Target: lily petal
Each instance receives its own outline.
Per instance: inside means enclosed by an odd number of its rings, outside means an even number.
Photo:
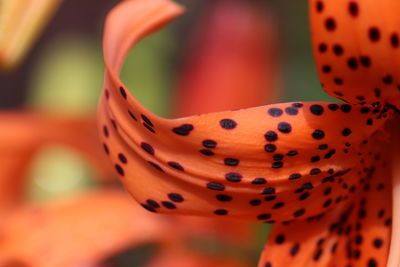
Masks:
[[[118,77],[123,60],[130,47],[141,37],[152,32],[183,11],[181,7],[167,0],[132,0],[120,3],[110,14],[107,20],[104,36],[104,54],[106,66],[105,87],[100,110],[100,126],[107,129],[108,135],[102,135],[105,149],[122,181],[134,198],[150,211],[156,211],[213,216],[226,216],[265,221],[282,221],[312,216],[325,211],[323,194],[325,183],[348,179],[350,186],[358,180],[358,175],[351,172],[358,161],[358,153],[362,151],[370,136],[379,129],[387,117],[386,110],[378,105],[372,106],[326,103],[286,103],[248,109],[208,114],[171,120],[153,115],[131,96]],[[333,197],[349,194],[348,189],[337,183],[333,185]],[[148,204],[149,200],[157,202],[157,206]]]
[[[104,179],[111,177],[108,166],[105,165],[106,161],[98,148],[98,141],[96,133],[94,130],[95,126],[94,118],[88,117],[72,117],[52,116],[41,113],[27,112],[4,112],[0,113],[0,158],[2,163],[0,167],[0,214],[22,202],[24,197],[24,187],[27,168],[35,155],[44,145],[53,143],[64,144],[82,153],[93,166],[99,177]]]
[[[400,33],[399,29],[400,21],[398,14],[400,7],[400,2],[391,0],[373,1],[353,1],[341,0],[337,1],[309,0],[310,6],[313,48],[320,79],[325,90],[330,94],[352,103],[368,102],[372,103],[376,101],[387,102],[399,107],[400,99]]]
[[[0,0],[0,68],[6,69],[10,69],[16,66],[22,59],[43,28],[61,3],[61,0],[33,0],[29,1],[25,0]]]
[[[125,193],[111,190],[102,190],[52,203],[27,205],[15,210],[1,222],[0,229],[2,240],[0,244],[0,266],[26,266],[44,267],[59,266],[93,266],[109,256],[125,248],[148,242],[156,241],[161,243],[169,238],[165,226],[165,222],[159,217],[155,218],[142,210],[139,206],[133,205]]]
[[[331,211],[302,221],[293,222],[286,225],[278,224],[274,227],[258,266],[272,266],[276,267],[285,266],[386,266],[390,243],[392,212],[391,208],[392,204],[390,172],[390,161],[385,155],[384,150],[379,153],[375,152],[369,155],[365,153],[364,160],[357,168],[362,175],[354,188],[356,195],[347,201],[341,201],[341,204]],[[372,151],[379,147],[384,147],[388,145],[376,142]],[[331,191],[328,186],[324,194],[331,198]],[[329,200],[337,202],[338,198],[333,197]]]

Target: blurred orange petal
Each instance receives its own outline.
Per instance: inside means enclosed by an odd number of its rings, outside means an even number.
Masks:
[[[75,149],[88,159],[93,165],[99,177],[108,177],[108,166],[100,150],[97,135],[94,117],[67,117],[47,115],[40,113],[29,112],[0,112],[0,159],[2,163],[0,167],[0,213],[22,202],[24,195],[25,176],[31,161],[37,151],[41,149],[44,145],[53,143],[62,144]]]
[[[22,59],[45,26],[61,2],[61,0],[0,0],[0,69],[10,69],[16,66]]]
[[[0,266],[5,267],[13,266],[17,263],[25,264],[34,267],[51,267],[92,266],[123,249],[140,244],[156,241],[161,242],[169,238],[170,233],[165,230],[163,217],[149,214],[138,206],[133,204],[128,196],[123,192],[109,190],[95,192],[61,201],[48,204],[30,205],[16,209],[0,223]]]

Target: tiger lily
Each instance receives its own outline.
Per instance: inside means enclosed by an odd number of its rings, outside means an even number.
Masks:
[[[3,69],[9,70],[15,67],[23,58],[39,34],[57,9],[61,2],[61,0],[36,0],[32,1],[20,0],[0,0],[0,68]]]
[[[400,9],[400,3],[393,0],[385,0],[378,2],[334,1],[310,0],[311,23],[313,34],[313,47],[320,77],[325,91],[349,103],[298,102],[276,104],[246,109],[205,114],[175,119],[161,118],[149,112],[131,95],[118,77],[124,58],[131,47],[141,38],[153,32],[184,11],[183,7],[168,0],[126,0],[113,9],[108,16],[104,34],[105,84],[100,106],[100,126],[105,149],[117,173],[129,192],[145,209],[154,212],[237,218],[276,223],[260,259],[259,266],[370,266],[398,266],[400,258],[397,252],[400,242],[398,229],[390,227],[399,221],[396,208],[399,171],[395,164],[398,158],[396,125],[399,94],[396,84],[399,42],[396,30],[400,22],[396,12]]]

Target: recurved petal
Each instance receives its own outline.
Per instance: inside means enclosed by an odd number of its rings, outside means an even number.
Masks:
[[[372,106],[326,103],[286,103],[241,110],[221,112],[170,120],[158,117],[148,111],[131,96],[117,76],[125,55],[131,46],[141,37],[148,34],[175,15],[180,13],[181,9],[167,0],[146,1],[142,0],[123,1],[107,18],[104,40],[104,49],[106,65],[105,90],[100,107],[100,128],[107,129],[108,135],[102,135],[105,150],[129,192],[148,210],[172,213],[196,214],[210,216],[227,216],[266,221],[283,221],[316,215],[330,207],[324,204],[328,199],[322,195],[327,186],[332,187],[332,197],[351,194],[351,186],[358,181],[358,175],[351,172],[358,160],[370,136],[381,127],[387,116],[387,111],[379,105]],[[348,180],[346,188],[338,182]]]
[[[313,48],[320,79],[325,90],[330,94],[352,103],[368,102],[372,103],[376,101],[388,102],[399,107],[400,95],[400,47],[399,32],[400,19],[398,15],[400,8],[400,2],[391,0],[373,1],[353,1],[341,0],[337,1],[315,0],[309,0],[310,6]]]
[[[329,201],[336,202],[340,199],[341,203],[334,209],[324,214],[287,224],[276,224],[266,245],[259,263],[260,267],[269,266],[277,267],[285,266],[386,266],[391,239],[392,203],[390,161],[386,155],[387,149],[380,152],[365,153],[363,160],[357,168],[357,173],[362,173],[354,186],[355,197],[347,200],[345,196],[334,197],[328,188],[324,193]],[[381,143],[376,143],[376,147],[386,147]]]
[[[29,1],[25,0],[0,0],[0,68],[5,69],[13,68],[23,57],[53,14],[61,2],[61,0],[33,0]]]

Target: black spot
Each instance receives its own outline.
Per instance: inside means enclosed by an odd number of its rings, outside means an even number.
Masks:
[[[381,248],[383,244],[383,240],[380,238],[375,238],[373,242],[374,247],[377,248]]]
[[[218,145],[217,144],[214,140],[206,139],[208,140],[204,140],[202,143],[204,147],[209,148],[214,148]]]
[[[147,202],[147,204],[154,208],[159,208],[160,206],[157,202],[151,199],[149,199],[145,202]]]
[[[371,63],[371,59],[367,56],[361,56],[360,59],[360,63],[365,67],[370,67]]]
[[[145,209],[151,212],[156,212],[156,210],[152,207],[146,204],[141,203],[141,206]]]
[[[103,126],[103,132],[105,137],[108,137],[109,136],[109,132],[107,127],[105,126]]]
[[[183,202],[184,200],[184,199],[180,194],[176,193],[171,193],[167,195],[169,196],[168,197],[171,201],[179,203],[179,202]]]
[[[145,123],[143,123],[143,126],[149,131],[153,133],[155,133],[155,131],[152,127]]]
[[[291,174],[289,177],[289,180],[293,180],[298,179],[302,177],[302,175],[298,173],[293,173],[295,174]]]
[[[272,168],[279,168],[283,167],[284,163],[279,161],[274,162],[272,164]]]
[[[343,84],[343,80],[340,78],[334,78],[334,83],[338,85],[342,85]]]
[[[121,153],[119,153],[118,156],[119,160],[123,163],[126,164],[127,163],[127,159],[125,155]]]
[[[378,265],[376,260],[371,258],[371,260],[370,258],[367,264],[369,264],[366,266],[371,267],[377,267]]]
[[[133,120],[137,121],[137,119],[135,115],[130,111],[128,109],[128,112],[130,116]]]
[[[319,151],[320,150],[324,150],[328,149],[328,145],[324,144],[322,144],[318,146]]]
[[[127,97],[127,95],[125,89],[122,87],[118,88],[120,89],[120,92],[124,99],[128,98]]]
[[[278,138],[278,136],[276,132],[272,131],[267,131],[269,132],[266,132],[264,136],[267,141],[272,142],[276,141]]]
[[[283,133],[290,133],[292,129],[291,125],[289,123],[285,122],[280,122],[278,125],[278,130]]]
[[[149,164],[157,170],[163,172],[164,172],[162,168],[157,164],[153,162],[149,161],[148,162]]]
[[[257,219],[260,220],[267,220],[271,218],[271,215],[269,214],[261,214],[257,216]]]
[[[319,105],[315,104],[317,105],[314,105],[310,106],[310,110],[312,114],[317,115],[322,115],[324,111],[324,110],[323,106]]]
[[[339,109],[339,105],[335,104],[329,104],[328,107],[330,110],[335,111]]]
[[[229,130],[234,129],[237,125],[237,124],[234,120],[228,119],[222,119],[220,122],[220,126],[225,129]]]
[[[399,47],[399,38],[397,34],[395,33],[393,33],[390,38],[390,41],[393,48],[395,48]]]
[[[316,162],[320,161],[320,157],[316,155],[317,156],[312,156],[310,159],[311,162]]]
[[[274,155],[273,156],[273,160],[274,160],[278,161],[283,160],[284,156],[285,155],[280,154],[276,154]]]
[[[107,145],[108,144],[103,143],[103,148],[106,154],[107,154],[111,153],[109,151],[109,149]]]
[[[262,192],[263,195],[268,194],[275,194],[275,188],[271,187],[267,187],[269,188],[264,188]]]
[[[283,244],[285,240],[285,236],[281,234],[280,234],[276,236],[275,241],[276,244]]]
[[[161,203],[165,208],[170,209],[176,209],[175,203],[174,205],[172,202],[166,201],[162,201]]]
[[[290,156],[294,156],[298,155],[298,152],[294,150],[292,150],[286,153],[288,154],[285,155]]]
[[[284,206],[286,204],[283,202],[278,202],[277,204],[276,202],[272,208],[274,209],[278,209]]]
[[[224,164],[228,166],[237,166],[239,164],[239,160],[238,159],[230,158],[225,158],[224,160]]]
[[[345,136],[349,136],[352,132],[349,128],[344,128],[342,131],[342,135]]]
[[[308,192],[307,192],[303,193],[303,194],[299,196],[299,200],[303,200],[307,199],[310,195],[310,193]]]
[[[316,130],[312,133],[312,137],[317,140],[321,140],[322,139],[326,136],[325,135],[324,131],[318,129]]]
[[[214,211],[214,214],[219,215],[227,215],[228,213],[229,212],[225,209],[218,209]]]
[[[293,256],[294,256],[298,253],[300,249],[300,245],[299,243],[295,243],[292,247],[290,251],[290,255]]]
[[[318,49],[320,53],[323,53],[327,51],[327,45],[324,43],[320,43]]]
[[[153,123],[149,120],[151,119],[147,119],[149,118],[145,116],[146,115],[141,114],[141,117],[145,123],[151,127],[154,127]]]
[[[350,2],[348,6],[348,9],[351,16],[356,17],[358,16],[359,11],[358,4],[355,2]]]
[[[350,69],[355,70],[358,68],[358,63],[356,58],[354,57],[352,57],[347,60],[347,64]]]
[[[368,32],[369,38],[372,42],[376,42],[379,41],[380,37],[380,33],[379,29],[375,27],[371,27]]]
[[[155,153],[155,152],[153,148],[150,144],[143,142],[141,144],[141,148],[147,152],[148,153],[152,155],[156,154]]]
[[[324,7],[323,2],[319,1],[317,1],[316,6],[316,11],[320,13],[322,12]]]
[[[322,66],[322,72],[326,73],[330,73],[332,69],[331,66],[327,65],[323,65],[325,66]]]
[[[287,107],[286,109],[285,107],[285,111],[288,115],[292,115],[293,116],[298,114],[298,109],[294,107]]]
[[[336,23],[334,19],[332,18],[327,18],[325,21],[325,26],[328,31],[334,31],[336,28]]]
[[[312,175],[316,175],[322,172],[321,171],[319,168],[314,168],[310,170],[310,174]]]
[[[320,258],[323,252],[324,251],[320,248],[318,248],[314,254],[313,257],[314,261],[318,261]]]
[[[214,154],[214,152],[210,150],[206,149],[202,149],[198,151],[204,155],[209,156],[213,156]]]
[[[299,217],[303,215],[304,215],[305,211],[304,209],[300,209],[296,211],[293,213],[294,218],[295,217]]]
[[[338,44],[335,44],[333,47],[333,51],[336,56],[340,56],[342,55],[344,51],[342,46]]]
[[[242,179],[242,175],[238,173],[229,173],[225,174],[226,181],[227,180],[231,182],[240,182]]]
[[[192,130],[194,129],[193,125],[189,124],[184,124],[180,126],[172,129],[172,131],[176,134],[183,136],[185,136],[189,135]]]
[[[228,202],[232,200],[232,197],[228,195],[221,194],[217,194],[219,195],[216,195],[216,199],[222,202]]]
[[[264,146],[265,151],[268,152],[275,152],[276,150],[276,146],[273,144],[268,144]]]
[[[384,83],[385,84],[390,85],[388,84],[392,84],[393,80],[393,77],[390,75],[388,75],[384,77],[383,76],[382,80]]]
[[[118,164],[115,164],[115,168],[119,175],[124,176],[124,171],[122,167]]]
[[[261,204],[261,200],[257,199],[253,199],[255,200],[252,200],[248,203],[252,206],[259,206]]]
[[[282,109],[278,108],[271,108],[268,110],[268,114],[272,116],[273,117],[278,117],[282,115],[283,113]]]
[[[345,113],[349,113],[351,110],[351,106],[348,104],[344,104],[340,106],[340,110],[344,112]]]
[[[252,179],[254,180],[250,183],[255,184],[266,184],[267,182],[265,178],[257,177],[259,178]]]
[[[210,183],[206,183],[208,184],[206,185],[208,189],[214,190],[221,191],[225,190],[225,186],[223,184],[212,182],[208,182]]]
[[[167,165],[171,166],[171,167],[181,171],[184,171],[184,169],[180,164],[176,162],[171,161],[167,163],[169,164]]]
[[[271,201],[275,200],[276,198],[276,196],[266,196],[264,199],[264,201],[268,202]]]

